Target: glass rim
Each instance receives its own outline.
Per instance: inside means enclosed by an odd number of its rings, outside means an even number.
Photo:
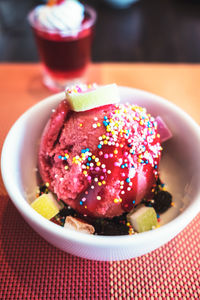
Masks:
[[[46,33],[58,34],[59,33],[63,35],[74,35],[74,32],[79,33],[82,31],[92,27],[95,23],[97,18],[97,14],[95,9],[88,5],[84,5],[85,9],[85,12],[89,14],[89,19],[83,24],[81,24],[80,28],[76,29],[57,30],[45,28],[39,24],[36,25],[36,23],[34,19],[34,13],[38,6],[37,6],[29,12],[28,17],[29,24],[30,24],[32,28],[40,31]]]

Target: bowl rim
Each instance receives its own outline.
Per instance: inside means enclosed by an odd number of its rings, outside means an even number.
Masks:
[[[55,235],[63,239],[78,243],[82,245],[92,246],[96,246],[103,248],[109,245],[120,248],[125,246],[131,246],[155,239],[159,238],[160,235],[164,235],[172,231],[176,228],[176,224],[181,224],[179,232],[197,215],[200,210],[200,191],[199,191],[191,204],[179,215],[169,222],[154,230],[149,231],[134,235],[134,239],[131,235],[113,236],[87,235],[79,232],[64,228],[46,219],[34,210],[21,194],[19,188],[11,183],[9,172],[7,170],[7,161],[8,159],[6,155],[9,144],[17,128],[17,126],[27,118],[36,110],[45,107],[46,104],[50,102],[62,100],[65,94],[66,93],[62,92],[48,97],[32,106],[21,115],[13,125],[7,135],[3,145],[1,156],[1,168],[2,178],[7,191],[12,201],[21,214],[28,220],[30,219],[35,225],[40,226],[43,230]],[[119,86],[120,90],[123,91],[128,90],[134,93],[146,96],[149,98],[153,97],[154,101],[162,101],[162,105],[176,111],[180,115],[184,117],[187,123],[189,123],[192,128],[199,133],[199,144],[200,142],[200,132],[198,124],[184,111],[181,108],[164,98],[149,92],[125,86]]]

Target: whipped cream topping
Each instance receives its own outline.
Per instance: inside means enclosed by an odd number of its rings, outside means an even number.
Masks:
[[[35,17],[37,21],[37,22],[42,28],[54,31],[65,32],[72,32],[75,34],[80,28],[82,22],[84,18],[84,6],[76,0],[66,0],[60,4],[54,5],[53,6],[47,5],[40,5],[36,8],[35,13]]]

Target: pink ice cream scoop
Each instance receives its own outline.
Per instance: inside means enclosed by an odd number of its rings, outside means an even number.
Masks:
[[[160,136],[157,130],[157,123],[153,117],[147,113],[145,109],[135,105],[112,104],[96,108],[82,112],[74,112],[70,110],[68,103],[65,100],[60,103],[48,122],[44,130],[41,140],[39,152],[39,168],[40,174],[44,182],[48,182],[51,191],[60,199],[77,211],[82,214],[94,217],[105,217],[112,218],[130,210],[144,198],[148,196],[155,182],[158,175],[158,170],[161,153]]]

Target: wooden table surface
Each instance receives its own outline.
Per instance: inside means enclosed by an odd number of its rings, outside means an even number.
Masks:
[[[106,84],[115,82],[119,85],[128,86],[145,90],[159,95],[168,99],[183,109],[200,125],[200,118],[199,114],[200,108],[200,90],[199,86],[200,70],[200,65],[180,64],[152,64],[122,63],[101,63],[99,64],[91,64],[86,75],[86,79],[88,83],[95,82],[101,84]],[[11,126],[20,115],[31,106],[51,94],[47,88],[43,86],[41,74],[40,65],[32,63],[33,64],[0,64],[0,82],[1,124],[2,142]]]

